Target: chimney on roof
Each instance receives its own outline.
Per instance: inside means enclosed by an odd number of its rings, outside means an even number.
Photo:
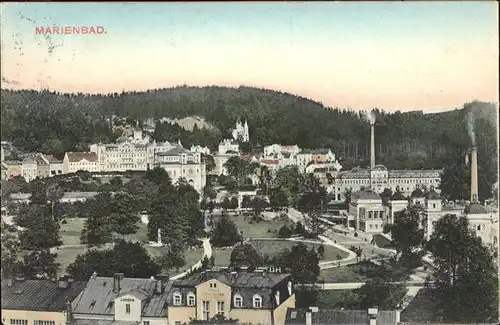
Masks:
[[[8,278],[8,282],[7,283],[8,287],[12,287],[14,284],[14,278]]]
[[[62,276],[64,277],[60,277],[58,281],[58,287],[62,289],[64,289],[68,288],[69,284],[69,277],[67,276]]]
[[[97,276],[97,272],[94,271],[92,274],[92,278],[94,278],[94,280]]]
[[[478,203],[478,185],[477,154],[477,149],[476,147],[472,147],[471,152],[471,203]]]
[[[371,123],[370,127],[371,129],[371,136],[370,155],[370,166],[372,170],[375,166],[375,137],[374,128],[374,124]]]
[[[124,274],[122,273],[115,273],[114,277],[113,288],[113,292],[119,292],[121,288],[121,281],[123,278]]]
[[[309,308],[306,312],[305,316],[306,320],[306,325],[312,325],[312,310],[310,309]]]
[[[376,306],[372,308],[370,308],[368,309],[368,313],[370,324],[371,325],[376,325],[377,323],[378,307]]]
[[[66,324],[70,324],[72,321],[73,317],[72,312],[72,308],[71,301],[69,301],[68,297],[66,297],[66,301],[65,322]]]
[[[163,282],[161,278],[159,277],[157,277],[156,280],[156,288],[155,292],[158,294],[162,294],[163,292]]]
[[[238,274],[236,271],[232,271],[230,274],[230,279],[231,283],[235,283],[237,278],[237,274]]]

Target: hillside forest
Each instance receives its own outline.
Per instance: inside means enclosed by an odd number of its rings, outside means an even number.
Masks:
[[[1,119],[2,141],[12,141],[13,145],[26,152],[40,151],[61,158],[65,152],[86,150],[91,143],[113,141],[122,134],[113,133],[111,122],[113,116],[126,117],[131,124],[137,119],[141,123],[149,118],[182,118],[190,116],[202,117],[216,128],[210,129],[195,127],[193,131],[188,131],[175,124],[157,123],[155,131],[151,136],[158,141],[181,141],[186,148],[194,144],[206,145],[214,151],[221,139],[230,136],[230,131],[238,118],[249,121],[251,147],[260,147],[275,143],[286,145],[296,144],[302,148],[332,148],[346,170],[358,166],[366,168],[369,164],[370,125],[361,113],[343,108],[331,108],[309,99],[282,92],[248,87],[231,88],[227,87],[180,87],[151,90],[144,92],[126,92],[103,95],[65,94],[47,91],[24,90],[20,91],[1,90]],[[421,111],[403,112],[387,112],[380,108],[373,108],[376,118],[375,136],[377,164],[383,164],[390,169],[445,169],[442,186],[444,193],[450,192],[450,199],[468,191],[470,174],[465,157],[472,146],[467,124],[472,124],[478,148],[480,198],[491,198],[491,189],[497,178],[498,154],[497,129],[497,109],[496,104],[474,101],[453,110],[434,114],[425,114]]]

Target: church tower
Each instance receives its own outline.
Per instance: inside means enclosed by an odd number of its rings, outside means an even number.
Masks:
[[[133,137],[135,141],[141,141],[143,137],[142,134],[142,130],[140,128],[138,120],[136,122],[136,126],[134,131],[134,135]]]
[[[245,120],[244,127],[244,134],[243,139],[244,137],[244,142],[249,142],[249,130],[247,120]]]

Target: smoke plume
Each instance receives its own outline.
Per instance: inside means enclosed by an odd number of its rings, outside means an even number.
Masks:
[[[467,115],[467,126],[469,135],[471,139],[472,145],[472,146],[476,146],[476,139],[475,135],[473,119],[473,115],[472,111],[469,111]]]
[[[372,110],[370,111],[363,111],[362,114],[364,118],[370,125],[374,125],[376,121],[376,117],[374,111]]]

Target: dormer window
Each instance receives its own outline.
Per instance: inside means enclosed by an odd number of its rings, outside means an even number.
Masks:
[[[252,301],[253,299],[253,307],[256,308],[262,308],[262,297],[260,295],[256,294],[255,296],[254,294]]]
[[[193,292],[189,292],[191,293],[188,293],[187,298],[187,305],[190,306],[194,306],[195,304],[195,294]]]
[[[179,292],[175,292],[173,296],[173,302],[174,306],[178,306],[182,305],[182,294]]]
[[[241,295],[237,294],[234,297],[234,307],[237,308],[241,308],[243,304],[243,299]]]

